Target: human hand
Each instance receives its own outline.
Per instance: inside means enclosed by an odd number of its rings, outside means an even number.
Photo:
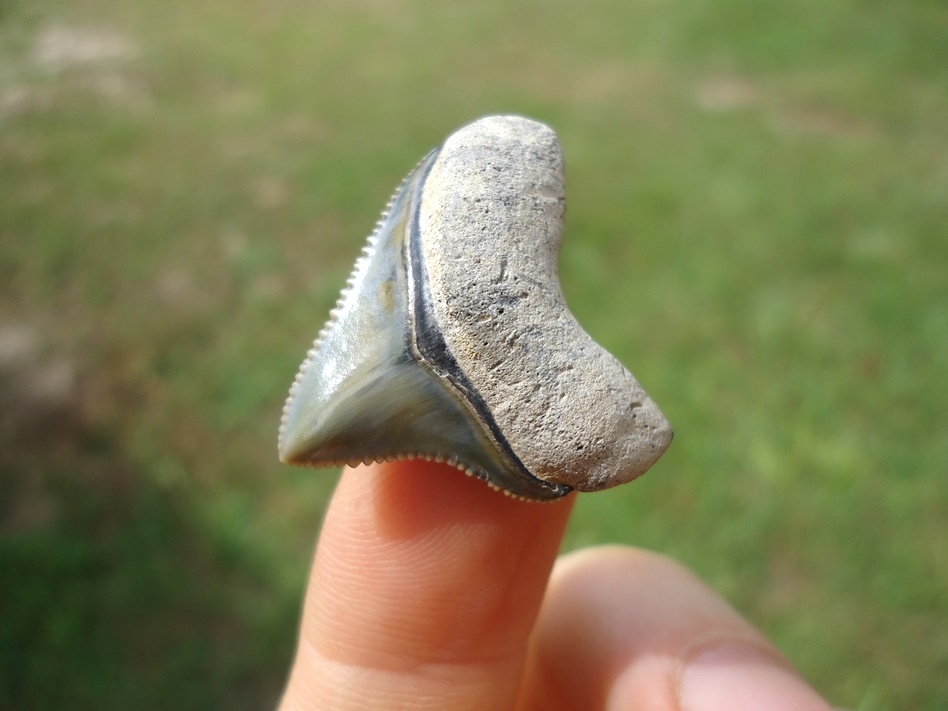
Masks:
[[[774,710],[829,711],[830,707],[808,686],[761,634],[684,567],[662,556],[633,548],[607,547],[582,550],[555,560],[574,496],[549,504],[525,503],[503,496],[448,466],[416,460],[345,470],[325,518],[307,592],[296,657],[280,711],[360,709],[574,711],[634,709],[644,711]]]

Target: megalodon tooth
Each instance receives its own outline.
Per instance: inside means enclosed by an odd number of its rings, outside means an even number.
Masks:
[[[562,153],[555,133],[543,124],[518,116],[491,116],[459,129],[415,167],[395,194],[374,230],[329,320],[308,353],[291,388],[280,427],[279,452],[282,462],[299,465],[332,466],[417,457],[447,462],[512,495],[531,500],[551,500],[576,490],[595,491],[624,483],[644,473],[663,453],[673,437],[669,422],[631,374],[584,331],[567,308],[558,280],[557,263],[565,215],[565,185]]]

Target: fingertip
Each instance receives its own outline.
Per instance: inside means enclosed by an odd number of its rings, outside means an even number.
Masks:
[[[701,669],[730,673],[720,688],[725,690],[738,674],[733,667],[709,666],[703,654],[718,647],[755,650],[784,674],[794,674],[782,657],[755,628],[686,567],[665,556],[629,547],[607,546],[583,550],[563,557],[556,563],[534,636],[528,670],[530,691],[522,709],[547,708],[552,701],[558,709],[616,708],[648,708],[657,711],[703,711],[716,708],[751,708],[731,706],[684,706],[683,698],[690,704],[700,703],[701,692],[694,693],[689,689],[713,688],[714,680]],[[776,672],[770,678],[776,693],[785,678]],[[698,664],[696,676],[684,672],[692,661]],[[800,706],[804,710],[829,708],[824,706]],[[815,699],[819,697],[794,676]],[[757,708],[785,708],[764,705]],[[756,670],[765,669],[761,661]]]
[[[344,509],[352,499],[372,503],[374,520],[393,536],[412,536],[438,526],[453,526],[457,521],[480,520],[502,521],[509,524],[520,518],[554,519],[564,511],[568,515],[573,495],[548,504],[521,501],[490,488],[485,482],[446,463],[417,459],[374,464],[353,469],[345,468],[332,504],[342,504]]]
[[[745,642],[721,640],[700,647],[691,653],[683,666],[678,685],[678,697],[681,711],[755,711],[759,709],[774,711],[831,711],[831,707],[783,660],[767,650]]]
[[[580,591],[590,586],[603,585],[608,583],[602,578],[637,576],[663,580],[669,578],[690,578],[690,584],[695,583],[703,584],[688,568],[675,559],[661,553],[640,548],[615,544],[606,544],[584,548],[561,555],[557,560],[551,575],[551,582],[561,579],[579,587]]]
[[[317,689],[324,699],[335,693],[349,694],[365,708],[394,708],[392,700],[405,694],[432,700],[428,708],[449,708],[445,700],[466,690],[487,709],[517,690],[520,665],[571,506],[572,496],[553,504],[534,504],[510,499],[445,464],[417,460],[345,469],[326,515],[306,596],[300,644],[307,654],[298,654],[287,697],[298,697],[297,689]],[[502,673],[512,659],[518,668]]]

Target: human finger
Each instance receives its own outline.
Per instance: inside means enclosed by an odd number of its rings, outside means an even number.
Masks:
[[[558,710],[735,711],[767,709],[771,711],[830,711],[830,706],[820,698],[763,636],[690,571],[666,557],[640,550],[618,546],[588,549],[564,557],[556,565],[532,641],[520,711]]]
[[[415,460],[345,470],[327,512],[307,589],[297,655],[281,709],[496,709],[513,708],[519,688],[528,636],[536,617],[574,497],[547,504],[530,503],[507,498],[450,466]]]

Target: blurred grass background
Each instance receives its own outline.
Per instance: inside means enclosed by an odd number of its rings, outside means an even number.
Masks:
[[[409,168],[453,129],[485,113],[518,111],[556,127],[568,158],[569,214],[561,270],[570,305],[592,335],[629,365],[676,426],[676,443],[653,471],[634,485],[581,498],[566,541],[569,548],[610,541],[648,546],[682,558],[760,626],[830,700],[855,709],[948,709],[948,356],[948,6],[939,0],[630,1],[441,3],[428,0],[69,0],[0,0],[0,708],[257,709],[275,704],[293,651],[302,586],[333,474],[278,466],[274,438],[285,392],[386,199]]]

